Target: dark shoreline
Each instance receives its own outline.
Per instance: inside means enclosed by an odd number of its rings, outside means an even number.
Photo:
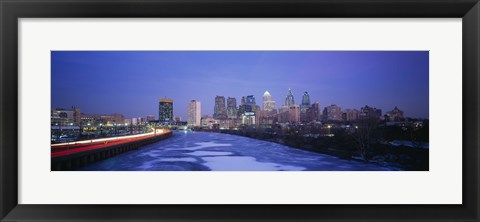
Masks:
[[[276,143],[298,149],[337,157],[341,159],[352,161],[364,162],[359,156],[354,148],[333,148],[336,146],[319,146],[314,143],[316,142],[326,140],[335,140],[332,138],[310,138],[299,135],[284,135],[269,133],[261,133],[253,131],[233,130],[206,130],[203,129],[195,131],[206,132],[220,133],[245,137],[265,141]],[[428,149],[420,149],[403,146],[396,147],[391,145],[382,144],[378,144],[380,151],[372,160],[368,161],[368,163],[386,167],[398,168],[407,171],[428,171],[429,169]],[[415,161],[416,156],[419,160]]]

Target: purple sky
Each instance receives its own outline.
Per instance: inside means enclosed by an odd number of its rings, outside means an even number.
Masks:
[[[52,77],[52,108],[69,108],[73,106],[80,107],[82,113],[120,113],[128,117],[142,117],[150,114],[158,117],[158,98],[168,97],[174,100],[174,115],[180,115],[186,121],[187,104],[192,98],[201,101],[202,115],[212,115],[215,95],[235,97],[239,105],[242,96],[255,95],[257,104],[261,106],[263,93],[268,90],[277,104],[277,108],[284,104],[288,89],[292,89],[296,104],[300,103],[304,91],[308,91],[312,102],[320,102],[322,108],[335,103],[344,108],[359,108],[365,105],[381,108],[383,114],[397,106],[409,117],[428,118],[429,108],[429,51],[51,51]]]

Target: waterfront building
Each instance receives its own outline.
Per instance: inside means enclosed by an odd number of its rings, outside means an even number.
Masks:
[[[215,125],[219,126],[219,121],[215,119],[211,116],[206,115],[202,117],[201,118],[201,127],[205,128],[210,129],[214,128]]]
[[[106,126],[112,126],[118,124],[123,124],[125,123],[125,119],[123,115],[121,114],[82,114],[82,115],[81,119],[82,125],[87,125],[88,123],[96,125],[101,124],[105,125]]]
[[[267,90],[263,95],[263,110],[269,111],[276,110],[276,105],[275,101],[272,100],[272,96],[271,95]]]
[[[216,96],[215,99],[214,113],[213,117],[216,119],[226,119],[227,117],[227,113],[225,103],[225,97],[223,96]]]
[[[81,121],[81,115],[80,108],[75,107],[71,107],[71,109],[56,108],[56,109],[51,110],[51,124],[54,125],[80,125]]]
[[[285,106],[290,106],[295,104],[294,99],[294,97],[292,93],[290,88],[289,88],[285,101]]]
[[[378,109],[374,107],[370,107],[367,105],[364,106],[366,107],[362,107],[361,109],[360,116],[358,117],[363,118],[373,118],[378,119],[382,116],[382,112],[381,109]]]
[[[324,121],[340,121],[342,120],[342,116],[341,107],[338,106],[334,104],[331,105],[326,107],[325,107],[323,111],[323,117]]]
[[[173,121],[173,101],[172,99],[162,98],[159,102],[159,122],[164,123],[168,123]]]
[[[242,118],[242,124],[247,125],[255,125],[256,123],[256,119],[254,115],[243,115]]]
[[[230,97],[228,97],[227,100],[227,117],[231,119],[233,119],[237,118],[238,114],[236,113],[238,112],[237,107],[236,98]]]
[[[187,114],[188,115],[187,120],[187,124],[190,126],[200,126],[201,124],[201,105],[200,101],[195,100],[191,100],[188,105],[188,109]]]
[[[404,112],[397,108],[399,107],[395,106],[393,110],[388,112],[387,112],[386,116],[387,114],[388,121],[402,121],[404,118]]]

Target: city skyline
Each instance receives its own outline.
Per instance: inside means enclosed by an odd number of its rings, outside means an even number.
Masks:
[[[256,104],[261,106],[261,99],[265,91],[270,92],[272,100],[277,102],[277,109],[282,106],[290,88],[296,104],[301,105],[303,92],[308,92],[311,103],[319,102],[322,108],[334,104],[346,109],[358,109],[366,105],[376,107],[386,112],[398,106],[404,111],[406,116],[417,118],[428,118],[428,51],[400,52],[379,52],[357,51],[351,52],[329,51],[177,51],[111,52],[63,52],[53,51],[52,56],[52,108],[80,107],[84,113],[121,113],[129,118],[154,114],[158,111],[158,100],[165,97],[173,100],[173,115],[187,119],[187,107],[190,100],[201,101],[201,114],[214,116],[215,96],[232,97],[237,100],[237,108],[243,96],[253,95],[260,99]]]

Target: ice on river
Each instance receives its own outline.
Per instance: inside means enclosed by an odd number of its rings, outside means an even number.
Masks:
[[[313,171],[362,171],[399,170],[353,160],[344,160],[333,156],[315,153],[294,148],[275,143],[237,136],[219,133],[197,132],[179,133],[175,132],[171,138],[145,146],[141,149],[124,153],[119,155],[87,166],[79,170],[85,170],[108,171],[108,170],[125,171],[206,171],[210,170],[217,171],[300,171],[304,170]]]

